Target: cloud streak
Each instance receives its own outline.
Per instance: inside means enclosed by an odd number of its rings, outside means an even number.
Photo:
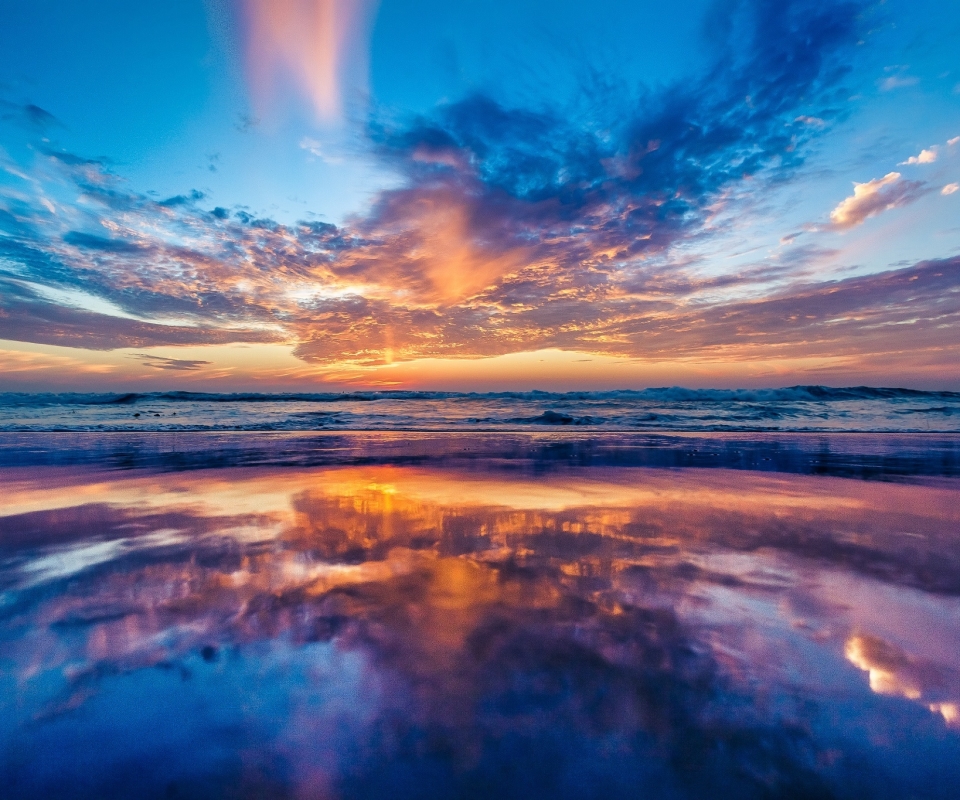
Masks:
[[[286,87],[291,84],[311,103],[316,117],[322,122],[337,122],[343,115],[349,94],[366,90],[368,30],[376,4],[375,0],[243,0],[247,27],[247,72],[254,99],[261,108],[268,107],[281,98]]]
[[[145,366],[160,370],[185,371],[192,371],[199,370],[206,366],[210,365],[211,361],[191,359],[180,359],[163,357],[141,353],[133,356]]]

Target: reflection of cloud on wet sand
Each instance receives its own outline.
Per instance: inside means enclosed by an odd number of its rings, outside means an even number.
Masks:
[[[870,689],[879,694],[899,696],[921,703],[934,712],[941,714],[949,725],[960,726],[960,673],[955,668],[945,667],[911,656],[894,645],[876,637],[860,634],[851,637],[846,643],[845,654],[849,661],[859,668],[868,672]]]
[[[122,687],[143,681],[147,700],[164,680],[184,683],[170,706],[192,738],[215,739],[242,694],[249,710],[234,732],[272,782],[305,797],[421,796],[425,784],[446,797],[484,786],[489,793],[540,796],[635,796],[640,786],[652,797],[707,794],[719,785],[728,796],[826,796],[832,789],[819,764],[834,758],[815,737],[798,690],[818,695],[815,677],[791,685],[789,653],[828,646],[851,629],[846,610],[813,576],[837,574],[858,587],[868,606],[879,585],[895,587],[909,625],[912,585],[949,587],[960,574],[949,532],[958,512],[952,489],[745,473],[620,469],[573,470],[537,477],[392,466],[302,470],[244,469],[163,474],[58,472],[57,480],[13,470],[0,503],[1,649],[9,657],[20,710],[51,737],[59,726],[78,735],[91,714],[127,719]],[[957,694],[940,692],[920,668],[896,674],[923,677],[922,702],[947,716]],[[126,745],[108,737],[104,751],[124,758]],[[239,684],[252,680],[266,695],[254,701]],[[81,737],[58,745],[79,753],[87,746]],[[211,767],[196,754],[193,773]],[[858,774],[852,760],[834,768]],[[189,702],[198,691],[206,712]],[[902,531],[917,533],[907,549]]]
[[[459,554],[488,549],[514,549],[522,540],[542,551],[548,532],[576,553],[590,541],[612,556],[626,547],[656,544],[677,553],[724,548],[746,552],[772,547],[904,585],[960,593],[960,557],[949,533],[960,521],[953,490],[840,480],[818,477],[787,477],[717,470],[677,471],[599,468],[553,475],[547,480],[493,471],[432,470],[413,467],[380,466],[292,471],[257,469],[213,470],[155,475],[103,473],[93,477],[81,470],[48,470],[40,480],[26,470],[5,483],[0,519],[7,541],[21,541],[25,531],[40,529],[50,544],[86,536],[87,527],[71,525],[70,520],[97,507],[130,516],[185,514],[196,522],[167,519],[163,528],[192,527],[203,519],[203,530],[242,541],[272,541],[281,531],[288,542],[302,541],[329,558],[350,550],[355,558],[381,557],[394,547],[444,548],[453,530],[461,530],[462,544],[447,551]],[[64,520],[59,533],[51,518],[20,516],[54,511]],[[102,516],[96,524],[108,539],[112,523]],[[61,512],[66,497],[85,510]],[[50,491],[51,478],[62,491]]]

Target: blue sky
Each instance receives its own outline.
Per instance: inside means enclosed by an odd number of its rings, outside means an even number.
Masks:
[[[266,388],[313,384],[516,388],[687,385],[873,384],[960,388],[960,7],[946,0],[874,3],[760,2],[414,2],[358,0],[221,0],[148,3],[0,0],[0,364],[14,387],[167,386]]]

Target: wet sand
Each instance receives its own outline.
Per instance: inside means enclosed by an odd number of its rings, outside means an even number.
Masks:
[[[960,492],[954,439],[913,437],[691,437],[463,436],[213,437],[182,440],[77,436],[0,438],[0,782],[10,798],[41,797],[571,797],[953,797],[960,782]]]

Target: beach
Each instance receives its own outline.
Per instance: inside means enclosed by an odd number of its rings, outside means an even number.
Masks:
[[[822,434],[591,435],[563,432],[476,435],[432,433],[31,433],[0,436],[0,656],[2,663],[0,774],[7,797],[111,797],[709,797],[951,797],[960,774],[960,435]]]

